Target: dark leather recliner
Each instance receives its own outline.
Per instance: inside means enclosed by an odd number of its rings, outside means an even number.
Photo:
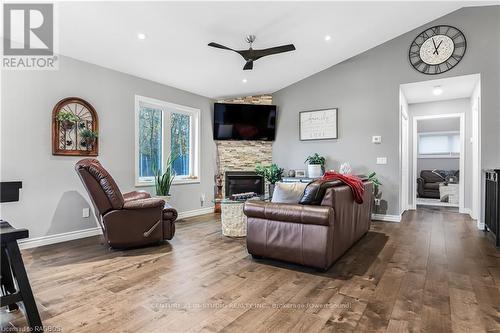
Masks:
[[[104,236],[111,248],[129,248],[143,246],[158,243],[165,239],[169,240],[173,238],[175,231],[175,221],[177,217],[177,211],[161,199],[152,198],[148,192],[136,191],[122,194],[113,178],[102,166],[97,159],[87,158],[76,163],[75,168],[89,195],[94,207],[94,211],[103,231]]]
[[[364,190],[363,204],[356,204],[351,189],[347,185],[341,184],[327,189],[319,205],[309,205],[274,203],[259,201],[246,201],[244,211],[247,217],[247,248],[249,253],[257,257],[266,257],[313,267],[326,270],[358,240],[369,231],[371,220],[371,210],[373,198],[373,185],[371,181],[363,181],[365,192]]]
[[[445,178],[438,173],[431,170],[422,170],[418,179],[417,177],[417,189],[418,197],[423,198],[429,198],[440,199],[439,184],[445,182]]]

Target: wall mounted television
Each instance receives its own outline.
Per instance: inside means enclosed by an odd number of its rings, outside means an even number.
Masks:
[[[276,121],[276,105],[270,105],[240,104],[220,103],[215,103],[214,107],[213,140],[246,140],[275,141]]]

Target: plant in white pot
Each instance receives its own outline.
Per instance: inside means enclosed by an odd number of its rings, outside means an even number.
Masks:
[[[325,158],[317,153],[316,153],[312,155],[311,155],[306,158],[305,163],[307,163],[308,169],[308,177],[311,178],[316,178],[321,177],[324,173]]]
[[[162,174],[162,170],[156,170],[154,179],[155,181],[156,197],[160,198],[168,202],[171,197],[170,193],[170,189],[176,174],[172,166],[173,162],[175,161],[177,157],[168,156],[170,157],[165,161],[165,170]]]

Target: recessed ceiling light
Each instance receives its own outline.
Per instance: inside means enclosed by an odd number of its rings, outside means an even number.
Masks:
[[[243,83],[247,83],[247,79],[245,78],[243,78],[242,81]]]
[[[142,40],[146,39],[146,35],[143,33],[138,33],[137,36],[138,39]]]
[[[327,41],[331,40],[331,36],[330,35],[326,35],[324,38],[325,41]]]
[[[437,96],[442,94],[443,93],[443,89],[439,86],[435,86],[433,89],[433,94]]]

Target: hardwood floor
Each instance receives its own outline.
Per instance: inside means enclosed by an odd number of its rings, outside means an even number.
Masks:
[[[220,222],[215,215],[208,215],[179,222],[176,236],[169,244],[128,251],[109,250],[99,237],[95,237],[23,251],[23,255],[43,322],[53,331],[72,332],[187,332],[210,331],[237,332],[241,331],[264,332],[364,332],[368,331],[403,332],[500,332],[500,254],[467,217],[450,211],[423,208],[406,213],[401,223],[374,222],[370,232],[351,249],[327,273],[319,273],[315,270],[268,260],[254,260],[247,254],[244,239],[232,239],[222,236]],[[1,330],[25,329],[24,317],[19,313],[8,313],[1,309]]]

